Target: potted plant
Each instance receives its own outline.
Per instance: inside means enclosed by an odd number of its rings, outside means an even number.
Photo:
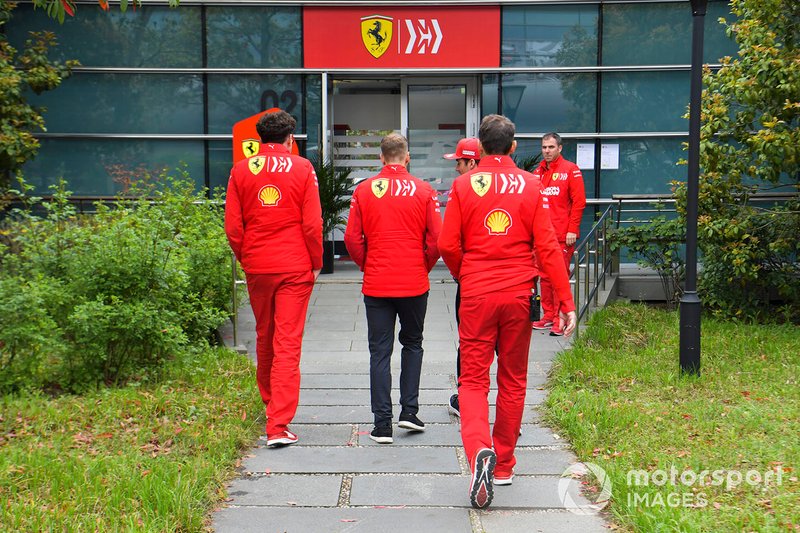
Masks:
[[[322,210],[323,232],[323,265],[321,273],[328,274],[333,272],[334,258],[334,252],[333,231],[337,228],[342,228],[346,222],[345,211],[348,209],[352,193],[353,183],[350,177],[352,169],[348,167],[336,167],[333,162],[318,154],[310,159],[317,175]]]

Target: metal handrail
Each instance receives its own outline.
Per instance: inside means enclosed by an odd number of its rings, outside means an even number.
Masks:
[[[613,263],[607,240],[609,225],[613,224],[614,212],[618,209],[614,203],[608,205],[590,231],[576,244],[573,254],[573,270],[570,282],[574,286],[573,297],[576,308],[577,320],[575,331],[576,337],[579,337],[580,321],[588,312],[590,305],[597,305],[600,290],[605,290],[606,276],[612,272]],[[581,269],[585,269],[585,275],[581,275]],[[583,292],[581,292],[581,284],[583,280]]]

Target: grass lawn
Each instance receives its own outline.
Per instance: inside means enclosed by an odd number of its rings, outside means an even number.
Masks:
[[[223,484],[232,474],[243,448],[254,443],[263,430],[263,407],[255,385],[255,368],[246,358],[224,349],[212,349],[180,362],[173,362],[157,383],[139,383],[116,389],[105,389],[87,395],[52,398],[39,395],[21,395],[0,398],[0,531],[177,531],[204,531],[211,509],[224,495]]]
[[[545,407],[547,421],[569,437],[580,460],[602,466],[612,482],[611,520],[625,531],[711,531],[800,531],[800,328],[789,325],[747,325],[704,317],[702,322],[701,377],[682,377],[679,372],[679,314],[633,304],[617,304],[593,315],[588,329],[571,350],[558,357],[550,378],[551,392]]]

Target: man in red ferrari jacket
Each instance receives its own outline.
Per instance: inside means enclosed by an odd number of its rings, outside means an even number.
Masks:
[[[299,396],[301,346],[307,308],[313,286],[322,266],[322,230],[321,207],[315,171],[308,160],[290,153],[296,120],[285,111],[264,114],[255,127],[262,141],[258,154],[237,163],[232,169],[227,190],[225,213],[225,229],[231,248],[245,271],[250,301],[256,320],[257,384],[266,409],[267,420],[266,429],[268,446],[287,445],[297,442],[297,436],[287,428],[296,413]]]
[[[561,137],[556,133],[546,133],[542,140],[542,151],[543,159],[533,174],[542,182],[542,192],[549,200],[550,217],[562,252],[563,262],[568,274],[576,240],[578,238],[581,219],[586,204],[585,187],[580,169],[561,155],[563,144]],[[541,302],[543,315],[540,320],[532,322],[532,328],[545,330],[549,328],[551,336],[563,336],[563,329],[559,319],[559,299],[548,276],[543,274],[540,281],[541,287]]]
[[[344,240],[350,256],[364,273],[362,289],[366,311],[370,357],[370,378],[371,404],[375,426],[370,435],[371,439],[379,443],[393,443],[390,360],[393,348],[395,321],[399,317],[400,326],[399,341],[403,346],[401,354],[400,395],[401,410],[398,427],[423,432],[425,425],[417,416],[420,375],[423,355],[422,340],[429,288],[428,274],[439,258],[437,243],[441,227],[441,218],[437,194],[429,184],[409,174],[406,168],[410,160],[407,141],[403,136],[393,133],[383,138],[381,145],[381,161],[384,166],[379,174],[360,183],[353,194]]]
[[[510,156],[516,147],[514,124],[504,116],[488,115],[482,121],[478,133],[483,153],[478,168],[456,178],[451,190],[439,244],[442,258],[461,286],[460,322],[461,372],[459,391],[462,441],[472,472],[469,494],[472,505],[477,508],[489,506],[493,496],[493,485],[511,485],[516,458],[514,454],[523,412],[527,381],[528,354],[531,336],[530,319],[531,290],[538,272],[534,262],[534,247],[539,257],[539,264],[550,277],[563,305],[566,335],[571,335],[577,322],[568,279],[563,267],[561,252],[550,220],[547,198],[541,194],[539,181],[531,174],[517,168]],[[498,361],[496,415],[493,430],[490,435],[488,415],[489,372],[496,349]]]

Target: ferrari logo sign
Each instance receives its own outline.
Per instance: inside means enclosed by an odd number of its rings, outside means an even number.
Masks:
[[[260,148],[260,144],[258,140],[254,139],[246,139],[241,142],[242,150],[243,154],[248,158],[254,156],[258,154]]]
[[[361,18],[361,31],[362,41],[368,52],[376,59],[381,57],[388,49],[392,39],[393,31],[393,18],[380,15],[372,15],[370,16]]]
[[[254,175],[259,173],[263,169],[265,162],[265,156],[258,156],[249,159],[248,163],[248,167]]]
[[[374,195],[378,198],[382,198],[388,190],[389,186],[389,180],[385,178],[380,178],[372,181],[371,186],[372,191]]]
[[[474,191],[478,196],[483,197],[488,191],[491,185],[492,181],[492,173],[478,173],[470,176],[471,185]]]

